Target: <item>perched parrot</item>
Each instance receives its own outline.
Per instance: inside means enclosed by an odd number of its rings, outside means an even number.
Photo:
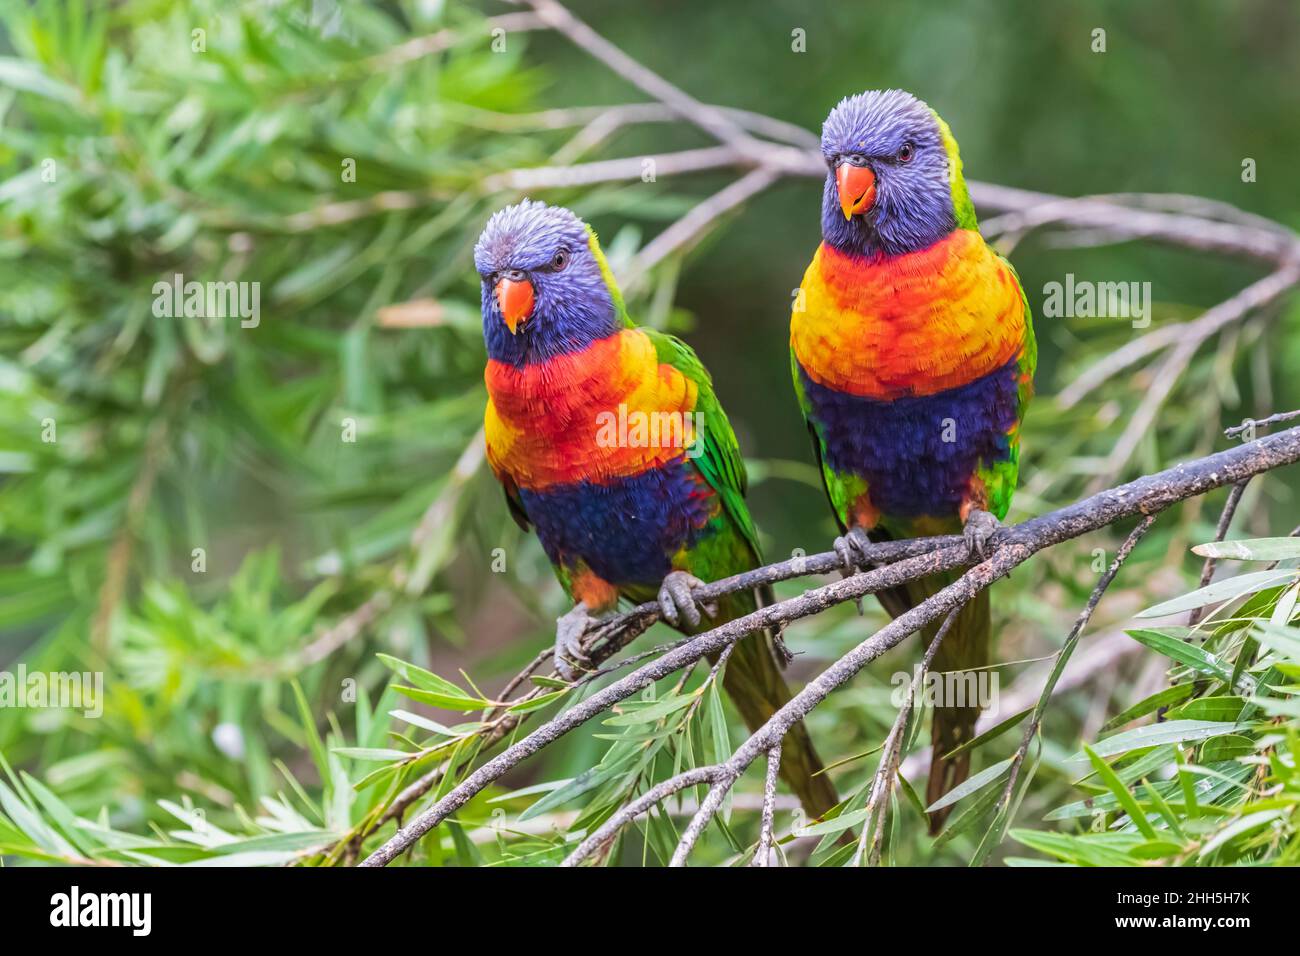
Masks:
[[[621,598],[634,602],[657,600],[668,623],[692,634],[755,611],[760,595],[736,593],[704,608],[713,621],[703,622],[693,590],[706,580],[720,579],[761,565],[756,532],[744,500],[746,476],[736,437],[713,391],[710,376],[691,349],[675,337],[633,324],[593,231],[569,210],[527,200],[493,214],[475,248],[475,266],[482,279],[482,317],[487,350],[485,428],[488,462],[504,488],[509,511],[525,530],[533,527],[564,588],[577,605],[557,622],[555,663],[563,675],[584,659],[580,642],[597,615],[614,610]],[[790,698],[767,632],[741,639],[724,667],[723,686],[752,731]],[[820,817],[839,800],[801,722],[786,736],[780,772],[811,816]]]
[[[847,97],[832,110],[823,126],[821,148],[827,167],[821,218],[823,240],[804,276],[791,317],[792,373],[830,503],[843,534],[835,543],[849,570],[862,566],[870,541],[957,532],[981,555],[1006,512],[1017,482],[1022,417],[1032,392],[1036,347],[1027,300],[1013,267],[984,243],[964,179],[958,147],[946,123],[926,104],[904,91],[887,90]],[[939,701],[934,713],[927,804],[967,778],[969,750],[949,760],[947,753],[972,738],[980,707]],[[990,607],[986,590],[963,609],[932,663],[936,672],[965,671],[992,663]],[[952,574],[932,576],[879,595],[885,608],[896,617],[954,580]],[[931,830],[940,828],[947,811],[931,814]],[[938,622],[923,632],[927,645],[938,630]]]

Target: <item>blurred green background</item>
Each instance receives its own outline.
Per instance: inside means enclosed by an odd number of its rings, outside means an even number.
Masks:
[[[507,3],[45,1],[4,5],[0,34],[0,666],[106,672],[105,717],[0,709],[0,752],[81,814],[138,834],[177,826],[163,799],[258,833],[257,801],[283,791],[334,806],[311,826],[342,833],[375,804],[386,782],[350,789],[372,766],[343,756],[308,758],[317,729],[331,741],[385,746],[383,713],[396,706],[378,650],[453,677],[462,667],[487,696],[547,642],[564,601],[535,542],[517,532],[477,455],[484,358],[470,248],[491,211],[519,196],[478,187],[489,173],[552,162],[581,125],[557,126],[538,111],[639,101],[644,98],[558,34],[510,31],[495,53],[483,17],[518,12]],[[970,178],[1069,196],[1121,192],[1187,192],[1299,227],[1300,8],[1290,0],[1240,2],[647,3],[574,2],[573,11],[624,50],[700,99],[763,113],[814,130],[841,96],[872,87],[902,87],[929,101],[953,127]],[[710,369],[751,464],[753,509],[770,556],[825,550],[833,533],[790,387],[786,334],[791,296],[818,241],[819,182],[784,180],[725,219],[694,250],[661,264],[632,306],[635,315],[685,336]],[[1121,320],[1039,318],[1039,397],[1029,416],[1017,520],[1084,494],[1150,381],[1150,367],[1129,369],[1067,411],[1053,397],[1077,373],[1139,333]],[[1226,446],[1220,429],[1245,417],[1300,405],[1300,311],[1293,306],[1255,316],[1207,344],[1118,478]],[[1258,266],[1136,242],[1083,250],[1028,236],[1011,255],[1037,314],[1048,281],[1151,281],[1156,325],[1191,318],[1260,275]],[[1094,580],[1092,547],[1114,547],[1123,529],[1046,554],[994,592],[1003,659],[1036,658],[1056,649]],[[619,272],[639,246],[737,174],[728,172],[537,193],[572,208],[596,227]],[[1181,508],[1143,543],[1108,620],[1175,591],[1198,571],[1185,548],[1211,535],[1219,498]],[[905,645],[810,720],[828,760],[878,745],[892,720],[887,675],[910,668],[916,649]],[[151,286],[179,271],[188,279],[260,282],[262,322],[153,317]],[[1048,726],[1066,747],[1151,680],[1141,659],[1126,658],[1111,687],[1063,700]],[[796,679],[863,638],[882,616],[841,610],[792,630]],[[707,145],[698,130],[673,122],[627,128],[574,159],[589,160]],[[1252,483],[1239,521],[1246,530],[1284,534],[1294,522],[1296,481],[1286,475]],[[517,787],[591,767],[603,745],[583,733],[509,780]],[[379,592],[386,600],[355,638],[334,642],[330,629]],[[935,853],[913,825],[898,854],[909,862],[960,860],[955,844]],[[1068,773],[1044,773],[1027,817],[1064,793]],[[1256,160],[1257,182],[1242,182],[1243,159]],[[490,573],[494,549],[504,549],[506,573]],[[805,30],[806,52],[791,51],[794,29]]]

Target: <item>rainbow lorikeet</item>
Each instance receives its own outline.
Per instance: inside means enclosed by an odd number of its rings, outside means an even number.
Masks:
[[[593,231],[569,210],[526,200],[495,213],[475,247],[475,265],[482,279],[482,314],[488,357],[485,431],[489,464],[503,486],[509,510],[524,529],[534,528],[559,580],[577,606],[557,621],[555,665],[568,677],[582,657],[581,639],[599,614],[614,610],[620,601],[658,601],[667,622],[690,634],[755,611],[759,595],[734,593],[703,609],[715,620],[704,622],[692,590],[701,584],[761,565],[755,529],[745,503],[746,475],[737,442],[703,365],[685,342],[632,322]],[[768,634],[758,632],[739,641],[724,668],[723,686],[752,731],[790,699]],[[802,723],[786,737],[780,771],[812,816],[820,816],[838,801]]]
[[[981,238],[955,140],[945,122],[926,104],[902,91],[889,89],[847,97],[831,111],[823,127],[821,147],[827,166],[821,217],[823,239],[803,279],[791,318],[792,372],[833,511],[843,533],[835,545],[849,567],[863,563],[870,540],[961,532],[981,555],[1008,508],[1018,477],[1021,420],[1031,393],[1037,352],[1029,307],[1015,270]],[[947,753],[972,738],[979,707],[940,700],[934,711],[928,804],[968,776],[970,751],[949,759]],[[938,672],[966,671],[992,662],[990,609],[986,590],[960,613],[933,662]],[[896,617],[952,581],[952,575],[936,575],[879,595],[886,609]],[[937,623],[924,631],[927,644],[937,631]],[[934,814],[930,826],[941,827],[944,814]]]

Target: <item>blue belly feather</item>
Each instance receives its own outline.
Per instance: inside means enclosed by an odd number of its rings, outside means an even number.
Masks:
[[[671,569],[671,558],[681,547],[689,547],[700,538],[716,507],[715,493],[701,478],[692,463],[682,457],[637,475],[599,483],[584,481],[559,485],[542,490],[519,489],[520,499],[549,559],[555,564],[572,567],[579,559],[603,580],[618,585],[658,585]]]
[[[872,505],[885,516],[906,517],[957,515],[977,468],[1005,460],[1010,456],[1009,434],[1018,420],[1019,365],[1014,359],[1002,367],[964,385],[930,395],[878,400],[844,393],[815,383],[800,365],[799,375],[811,409],[809,415],[822,435],[826,462],[833,471],[865,477]]]

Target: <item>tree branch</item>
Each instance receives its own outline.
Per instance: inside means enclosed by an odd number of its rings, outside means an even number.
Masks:
[[[629,56],[581,21],[555,0],[524,0],[546,24],[567,37],[629,82],[718,140],[744,152],[758,144],[744,129],[716,107],[700,102]]]
[[[768,865],[768,858],[773,846],[774,816],[777,797],[777,787],[782,749],[782,745],[779,743],[769,750],[767,757],[767,770],[765,779],[758,844],[751,866],[764,867]]]
[[[713,783],[739,777],[755,758],[773,748],[790,727],[867,664],[933,620],[954,609],[1037,552],[1133,515],[1153,515],[1178,502],[1300,460],[1300,428],[1295,428],[1121,485],[1006,530],[995,540],[992,556],[925,601],[903,614],[834,663],[783,706],[724,763],[713,767]],[[384,866],[511,768],[610,707],[652,683],[760,629],[810,616],[837,604],[919,577],[960,566],[970,559],[964,545],[943,547],[816,588],[706,631],[602,689],[540,727],[480,767],[376,850],[362,865]]]

